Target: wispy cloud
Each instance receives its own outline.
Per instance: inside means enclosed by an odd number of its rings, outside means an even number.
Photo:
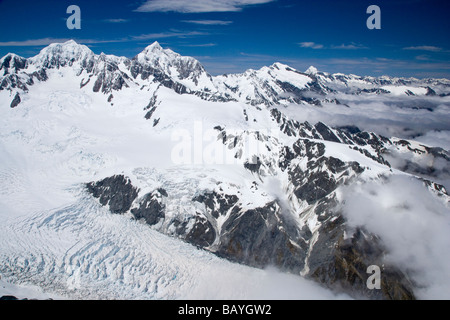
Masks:
[[[30,39],[26,40],[10,41],[0,42],[0,47],[33,47],[46,46],[53,43],[61,43],[65,42],[69,40],[74,40],[79,43],[86,44],[116,43],[125,42],[138,41],[158,39],[165,38],[184,38],[207,35],[210,34],[206,32],[194,31],[189,31],[171,30],[171,31],[156,33],[144,34],[133,36],[126,37],[122,38],[102,40],[103,39],[82,39],[60,38],[50,38]]]
[[[2,47],[6,47],[11,46],[11,47],[16,46],[22,47],[33,46],[43,46],[48,45],[52,43],[59,43],[69,41],[67,40],[71,40],[67,38],[42,38],[38,39],[33,39],[18,41],[12,41],[0,42],[0,46]]]
[[[216,12],[233,12],[240,11],[245,7],[251,5],[263,4],[271,2],[275,0],[192,0],[188,1],[182,0],[148,0],[134,11],[143,12],[170,12],[193,13]]]
[[[182,20],[182,22],[195,24],[202,25],[228,25],[234,22],[230,21],[218,20]]]
[[[443,50],[442,48],[434,46],[422,45],[424,46],[414,46],[402,48],[405,50],[409,50],[424,51],[438,52]]]
[[[218,45],[215,43],[207,43],[203,44],[185,44],[181,46],[188,47],[212,47]]]
[[[196,36],[208,35],[210,34],[206,32],[194,31],[184,31],[172,30],[172,31],[157,33],[144,34],[136,36],[131,36],[132,40],[147,40],[165,38],[174,38],[172,37],[180,38],[184,38]]]
[[[302,42],[298,44],[303,48],[319,49],[323,49],[325,47],[321,44],[318,44],[314,42]]]
[[[417,60],[424,61],[428,61],[430,60],[430,56],[429,56],[425,54],[421,54],[423,55],[419,55],[414,58]]]
[[[123,19],[117,18],[119,19],[106,19],[102,20],[103,22],[112,23],[124,23],[130,21],[127,19]]]
[[[348,50],[352,50],[367,49],[369,48],[360,44],[353,43],[336,45],[326,46],[325,45],[313,42],[301,42],[297,44],[302,48],[321,49],[327,49]]]
[[[332,45],[331,48],[333,49],[350,50],[368,49],[368,47],[358,44],[352,43],[350,44]]]
[[[135,40],[132,38],[124,38],[101,40],[103,39],[85,39],[63,38],[41,38],[39,39],[33,39],[13,41],[0,42],[0,47],[38,47],[45,46],[49,45],[53,43],[62,43],[66,42],[70,40],[74,40],[78,43],[83,44],[91,44],[112,43],[127,42]]]

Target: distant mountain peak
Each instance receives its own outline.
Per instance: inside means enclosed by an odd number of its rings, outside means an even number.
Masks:
[[[69,40],[63,43],[53,43],[46,47],[41,50],[39,54],[29,59],[32,64],[39,64],[43,67],[55,67],[63,66],[70,62],[69,65],[71,65],[74,61],[81,60],[91,59],[95,56],[93,52],[87,46],[80,44],[73,40]]]
[[[159,42],[156,41],[146,47],[143,51],[145,53],[156,52],[163,51],[163,49],[159,43]]]
[[[280,70],[289,68],[290,69],[294,69],[289,66],[285,64],[278,62],[274,62],[276,63],[272,64],[272,67]]]
[[[16,72],[21,69],[25,68],[26,64],[26,58],[24,58],[13,53],[8,53],[8,54],[1,58],[0,61],[0,70],[4,70],[4,75],[8,74],[10,68],[13,68],[15,72]]]
[[[312,66],[311,66],[304,72],[307,74],[314,75],[318,73],[318,69],[316,67]]]
[[[78,44],[75,40],[71,39],[63,43],[63,45],[78,45]]]
[[[41,50],[41,53],[46,52],[51,50],[55,51],[56,50],[63,52],[64,51],[74,53],[72,52],[83,51],[92,52],[87,46],[80,44],[73,40],[68,40],[68,41],[61,43],[53,43]]]

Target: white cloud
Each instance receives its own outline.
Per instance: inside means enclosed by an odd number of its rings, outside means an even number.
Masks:
[[[362,45],[357,44],[353,43],[349,44],[334,45],[330,48],[334,49],[351,50],[365,49],[369,49],[368,48]]]
[[[306,121],[313,123],[321,121],[333,126],[337,126],[354,125],[362,129],[380,134],[389,137],[397,137],[405,139],[412,139],[415,137],[425,135],[427,132],[439,130],[445,132],[450,130],[449,117],[450,107],[447,103],[443,104],[434,97],[412,96],[408,97],[404,96],[380,95],[352,95],[339,93],[335,95],[329,95],[339,100],[342,104],[338,105],[332,104],[324,104],[323,108],[307,105],[302,106],[301,114],[295,106],[290,106],[283,111],[291,117],[301,122]],[[435,145],[439,141],[435,141]]]
[[[228,25],[234,22],[231,21],[217,20],[216,20],[183,20],[182,22],[195,24],[204,25]]]
[[[450,151],[450,130],[443,130],[441,131],[435,130],[428,132],[421,136],[415,138],[415,140],[423,143],[429,146],[432,146],[441,147],[445,149]]]
[[[359,44],[352,43],[350,44],[332,45],[327,48],[332,49],[345,50],[351,50],[368,49],[368,48],[364,46]],[[303,48],[320,49],[326,49],[327,47],[321,44],[313,42],[302,42],[298,44]]]
[[[124,38],[107,40],[89,39],[81,39],[59,38],[42,38],[40,39],[34,39],[14,41],[0,42],[0,47],[4,46],[30,47],[36,46],[36,47],[49,45],[53,43],[62,43],[66,42],[70,40],[74,40],[78,43],[83,44],[90,44],[107,43],[126,42],[131,40],[128,38]]]
[[[353,227],[364,226],[369,231],[379,235],[389,251],[386,257],[387,261],[393,263],[409,273],[417,287],[416,294],[420,299],[450,299],[450,239],[448,235],[450,231],[450,212],[447,200],[440,198],[429,191],[421,181],[413,177],[404,175],[393,175],[386,181],[371,182],[343,188],[340,199],[344,201],[343,211],[348,220],[348,224]]]
[[[299,43],[300,46],[304,48],[321,49],[325,47],[321,44],[319,44],[312,42],[303,42]]]
[[[419,55],[414,58],[417,60],[424,61],[428,61],[430,60],[430,56],[429,56],[425,54],[421,54],[423,55]]]
[[[167,12],[174,11],[172,12],[191,13],[216,12],[230,12],[241,11],[245,6],[262,4],[271,2],[275,0],[192,0],[188,1],[182,0],[148,0],[135,10],[139,12]]]
[[[59,38],[47,38],[12,41],[0,42],[0,47],[16,46],[21,47],[45,46],[49,45],[53,43],[63,43],[70,40],[75,40],[77,43],[84,44],[117,43],[122,42],[126,42],[157,39],[164,38],[184,38],[197,36],[208,35],[209,33],[197,31],[189,31],[172,30],[164,32],[156,33],[144,34],[122,38],[112,39],[107,40],[91,39],[81,39]]]
[[[61,43],[67,41],[71,39],[65,38],[42,38],[40,39],[33,39],[18,41],[12,41],[0,42],[0,46],[43,46],[48,45],[52,43]]]
[[[442,48],[434,46],[429,46],[423,45],[425,46],[414,46],[402,48],[405,50],[409,50],[424,51],[438,52],[443,50]]]
[[[207,35],[210,33],[195,31],[183,31],[171,30],[173,31],[163,32],[157,33],[143,34],[136,36],[131,36],[132,40],[147,40],[165,38],[171,38],[175,37],[179,38],[183,38],[195,36]]]
[[[206,43],[202,44],[185,44],[181,46],[188,47],[212,47],[218,45],[215,43]]]
[[[122,23],[130,21],[127,19],[122,19],[118,18],[119,19],[105,19],[102,21],[109,23]]]
[[[222,270],[217,268],[213,272],[207,273],[202,273],[202,281],[199,281],[197,286],[193,287],[189,294],[191,300],[204,300],[202,299],[214,300],[234,299],[241,300],[350,300],[352,298],[346,294],[341,294],[335,293],[310,280],[294,274],[283,273],[275,268],[270,267],[263,270],[255,270],[250,268],[231,274],[228,268]]]

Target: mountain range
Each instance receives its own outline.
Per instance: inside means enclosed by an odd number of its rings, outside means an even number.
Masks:
[[[163,235],[171,238],[152,245],[161,246],[168,240],[171,248],[182,242],[182,250],[194,250],[204,269],[210,259],[218,259],[262,270],[273,267],[283,273],[308,279],[327,289],[356,298],[387,299],[439,298],[447,287],[435,279],[447,277],[449,261],[443,257],[448,251],[449,205],[450,153],[446,144],[420,142],[425,138],[449,133],[450,80],[359,76],[321,72],[312,66],[303,72],[278,62],[258,70],[251,69],[239,74],[210,75],[198,60],[162,48],[156,41],[133,58],[94,53],[86,46],[69,41],[49,45],[31,59],[9,54],[0,60],[1,159],[0,174],[2,178],[0,193],[2,242],[0,274],[16,283],[28,282],[73,298],[110,296],[97,288],[109,281],[108,288],[131,293],[120,297],[178,298],[188,294],[178,291],[194,268],[168,267],[162,253],[153,257],[155,264],[146,265],[137,250],[146,240],[140,235],[128,235],[134,248],[112,229],[126,234],[138,226]],[[368,289],[368,269],[372,264],[382,267],[381,289]],[[196,277],[203,278],[200,266]],[[181,269],[187,274],[177,278]],[[184,255],[180,263],[187,266]]]

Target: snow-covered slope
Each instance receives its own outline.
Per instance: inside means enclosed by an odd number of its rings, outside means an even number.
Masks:
[[[306,298],[341,297],[313,284],[313,280],[340,292],[377,299],[401,299],[442,297],[449,282],[437,283],[427,275],[433,271],[445,278],[449,263],[440,257],[447,243],[449,197],[447,193],[450,157],[445,149],[412,140],[407,130],[397,130],[398,137],[386,136],[382,125],[391,124],[385,111],[389,109],[397,127],[418,129],[425,119],[431,119],[424,130],[448,130],[449,80],[431,80],[375,78],[323,73],[312,67],[303,73],[280,63],[235,75],[210,76],[196,59],[180,55],[155,43],[132,59],[94,53],[88,48],[71,41],[45,47],[38,56],[26,59],[11,54],[1,59],[0,94],[0,216],[1,222],[0,275],[9,282],[33,284],[65,297],[82,298]],[[418,229],[427,234],[434,225],[443,225],[432,239],[420,242],[413,233],[401,233],[422,248],[434,247],[427,259],[436,261],[439,268],[424,270],[424,264],[407,265],[408,261],[420,261],[420,250],[392,260],[390,252],[398,252],[390,233],[384,233],[372,222],[355,223],[354,195],[369,186],[378,185],[383,198],[391,188],[391,181],[408,191],[412,184],[413,197],[427,199],[427,207],[420,206],[404,192],[386,211],[401,214],[409,206],[428,208],[422,213],[431,223]],[[384,266],[382,290],[370,290],[366,287],[367,267],[374,264]],[[385,200],[369,187],[371,197],[366,201]],[[404,107],[410,102],[421,103],[421,108]],[[275,296],[271,293],[282,291],[287,295]],[[363,212],[365,205],[357,202]]]

